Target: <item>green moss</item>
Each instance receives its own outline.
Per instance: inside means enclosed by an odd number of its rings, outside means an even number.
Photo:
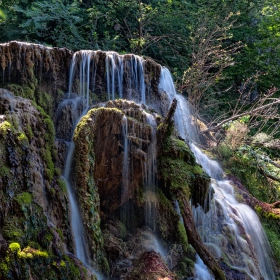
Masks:
[[[32,248],[29,246],[28,246],[21,251],[23,253],[21,257],[38,257],[48,258],[49,256],[49,254],[45,251],[44,251],[37,249]],[[19,252],[18,253],[19,255]]]
[[[103,236],[100,227],[100,220],[99,211],[100,203],[98,191],[93,178],[95,161],[94,146],[93,124],[90,119],[95,119],[96,122],[103,121],[104,113],[111,112],[115,112],[116,116],[121,119],[123,113],[117,109],[113,108],[99,108],[90,110],[87,115],[82,118],[75,130],[74,139],[76,146],[75,152],[76,168],[76,176],[81,179],[77,183],[78,195],[83,217],[86,224],[86,232],[89,237],[89,244],[92,251],[94,252],[96,263],[104,274],[108,272],[107,260],[106,260],[103,247],[104,243]]]
[[[89,119],[93,116],[95,116],[100,112],[114,112],[119,113],[122,115],[123,115],[122,111],[116,108],[109,108],[99,107],[101,108],[96,108],[89,110],[87,114],[83,117],[77,125],[74,132],[74,136],[73,138],[76,143],[76,140],[79,136],[81,131],[87,123]]]
[[[19,243],[14,242],[10,244],[9,243],[9,248],[12,253],[16,253],[21,250],[21,247]]]
[[[22,85],[14,84],[9,84],[9,89],[17,96],[21,96],[21,97],[29,99],[35,101],[35,94],[34,96],[35,89],[37,85],[37,81],[38,80],[34,79],[27,84]]]
[[[54,164],[52,158],[51,151],[47,149],[46,149],[43,154],[42,156],[43,156],[44,161],[46,165],[45,173],[46,177],[50,180],[52,180],[52,179],[54,175]]]
[[[46,143],[48,146],[52,145],[55,137],[55,131],[53,123],[50,117],[44,110],[41,106],[38,105],[34,102],[32,102],[33,106],[38,110],[43,117],[43,121],[46,127],[46,132],[45,139]],[[50,147],[47,148],[50,149]]]
[[[0,137],[2,134],[2,136],[5,140],[7,133],[8,129],[11,129],[12,127],[12,125],[7,121],[3,121],[5,122],[0,123]]]
[[[59,177],[60,175],[61,177],[61,169],[57,167],[55,167],[54,172],[55,176]]]
[[[28,139],[24,133],[25,132],[19,132],[17,136],[17,140],[18,140],[20,144],[27,145],[29,144]]]
[[[19,194],[15,197],[15,200],[21,205],[30,205],[32,201],[32,194],[31,194],[27,192],[23,192]]]
[[[188,278],[185,276],[193,276],[194,274],[194,261],[186,257],[183,257],[175,268],[175,271],[177,275],[180,279],[183,278]]]
[[[53,100],[52,96],[48,93],[39,89],[35,92],[36,97],[36,101],[39,106],[42,107],[45,112],[47,112],[47,114],[51,115],[52,113]]]
[[[5,223],[3,227],[3,234],[4,238],[10,241],[20,242],[24,236],[24,233],[21,224],[21,220],[17,217],[14,216],[9,219],[11,220],[6,220]]]
[[[0,276],[6,277],[8,273],[9,269],[8,270],[8,266],[5,262],[1,262],[0,265]]]
[[[4,165],[0,167],[0,174],[1,178],[3,176],[8,176],[10,172],[10,168]]]
[[[67,189],[66,184],[64,178],[60,177],[57,181],[62,192],[65,194],[67,193]]]
[[[157,217],[156,221],[157,221],[160,232],[162,236],[165,240],[173,240],[176,235],[176,231],[174,231],[174,223],[179,220],[178,214],[176,212],[172,204],[169,199],[168,200],[162,191],[162,190],[158,189],[157,192],[158,199],[159,203],[159,208],[157,212]]]
[[[170,187],[171,190],[175,191],[179,188],[183,190],[186,196],[186,200],[190,195],[190,191],[189,186],[191,182],[192,179],[194,179],[193,168],[193,166],[187,164],[187,163],[180,159],[174,159],[166,157],[167,158],[161,158],[160,161],[161,170],[164,180],[169,183]]]
[[[56,231],[59,235],[62,241],[63,240],[64,242],[64,236],[62,231],[60,230],[62,229],[57,228],[55,229]]]
[[[19,122],[17,116],[17,115],[12,112],[10,112],[10,113],[6,115],[6,118],[8,122],[12,125],[15,130],[19,129]]]
[[[184,252],[186,253],[187,252],[189,248],[187,235],[186,232],[184,225],[180,222],[178,222],[177,226],[178,234],[178,238],[180,243],[182,244]]]
[[[30,125],[27,125],[26,134],[27,138],[28,136],[29,142],[33,137],[34,135],[32,129]]]

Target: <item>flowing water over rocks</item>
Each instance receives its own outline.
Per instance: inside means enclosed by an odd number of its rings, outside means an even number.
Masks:
[[[252,279],[257,279],[274,280],[275,277],[271,263],[271,249],[256,213],[248,206],[237,202],[234,196],[234,190],[230,181],[223,180],[223,172],[218,163],[210,159],[196,146],[192,142],[197,142],[197,138],[190,121],[190,113],[185,111],[188,107],[186,101],[180,101],[186,105],[177,108],[178,115],[175,114],[175,124],[181,136],[189,142],[197,161],[212,179],[211,187],[214,194],[209,193],[208,201],[204,202],[210,204],[210,210],[206,213],[202,207],[197,205],[193,205],[193,213],[197,227],[204,243],[215,257],[227,263],[233,268],[247,274]],[[159,87],[168,93],[171,99],[175,97],[181,100],[184,99],[176,93],[169,70],[163,68]],[[201,264],[201,260],[198,259],[197,265]],[[199,279],[205,279],[200,277]]]
[[[262,230],[257,217],[249,207],[236,203],[233,190],[229,182],[222,181],[223,172],[216,162],[210,160],[190,141],[200,141],[192,123],[190,110],[187,102],[183,97],[177,94],[170,73],[166,68],[162,68],[159,88],[168,94],[170,102],[173,98],[177,98],[179,102],[175,115],[175,124],[181,136],[189,141],[198,163],[202,165],[204,169],[213,179],[211,187],[214,191],[214,198],[208,202],[211,206],[209,211],[205,214],[203,209],[199,206],[193,206],[193,211],[197,227],[204,242],[213,255],[220,260],[223,255],[224,261],[233,267],[248,274],[253,279],[260,279],[261,275],[267,280],[275,279],[269,259],[269,247]],[[141,58],[133,55],[128,59],[113,52],[108,52],[105,60],[108,100],[123,96],[123,82],[126,78],[126,97],[146,104],[145,91],[144,72]],[[156,181],[156,161],[155,157],[156,151],[156,131],[157,124],[154,115],[143,112],[146,117],[146,122],[152,129],[150,142],[147,152],[148,158],[143,162],[146,208],[145,213],[146,224],[155,230],[155,222],[157,203],[157,196],[155,191]],[[81,56],[80,67],[80,86],[79,93],[83,101],[83,108],[88,108],[90,100],[94,100],[95,70],[94,58],[97,52],[89,51],[82,51],[74,55],[71,68],[70,78],[73,79],[75,75],[74,71],[76,62],[76,56]],[[124,203],[129,196],[129,177],[132,173],[129,161],[129,147],[133,131],[128,129],[127,117],[123,115],[122,122],[123,143],[122,190],[121,201],[122,207],[121,214],[122,220],[128,222],[132,218],[127,216],[130,211],[129,205]],[[196,268],[196,278],[200,280],[204,277],[211,278],[199,257],[197,257]],[[85,245],[83,240],[76,243],[76,247],[83,248]],[[74,83],[71,79],[69,85],[69,94]],[[127,67],[129,75],[124,76],[124,71]],[[254,218],[255,226],[249,221]],[[74,232],[74,236],[83,234]],[[86,258],[83,252],[81,259]],[[261,245],[256,244],[261,240]]]
[[[114,52],[90,51],[81,51],[74,53],[64,49],[45,48],[39,45],[13,42],[0,46],[3,83],[29,79],[47,80],[43,88],[47,88],[46,84],[52,84],[54,88],[62,82],[65,95],[52,93],[48,107],[43,101],[49,95],[40,93],[41,88],[32,92],[24,97],[31,98],[44,105],[53,118],[56,128],[56,144],[59,151],[59,166],[64,167],[64,175],[71,207],[71,225],[74,245],[72,249],[71,237],[63,244],[71,251],[87,266],[92,266],[106,274],[105,278],[116,279],[137,279],[141,276],[151,279],[177,279],[177,278],[206,280],[213,278],[186,238],[185,223],[186,213],[183,213],[185,229],[180,221],[180,207],[183,212],[182,201],[174,195],[178,189],[178,184],[174,183],[179,175],[179,184],[185,187],[186,199],[192,198],[194,219],[201,238],[207,248],[219,262],[228,279],[240,279],[275,280],[268,243],[255,213],[248,206],[238,203],[234,197],[234,190],[230,182],[223,179],[223,171],[216,162],[209,159],[192,143],[201,141],[195,128],[188,103],[182,96],[177,94],[169,71],[152,61],[132,54],[120,55]],[[176,106],[176,102],[169,108],[174,97],[178,100],[174,118],[178,133],[167,135],[169,126],[168,119],[163,119],[157,114],[168,115]],[[49,183],[56,185],[57,177],[48,181],[47,176],[50,172],[44,167],[49,172],[41,172],[45,180],[46,192],[45,205],[54,189]],[[188,142],[198,162],[212,179],[210,191],[207,191],[209,178],[195,161],[192,154],[180,137]],[[3,130],[6,108],[1,114],[0,125]],[[13,144],[8,133],[8,152]],[[69,77],[68,90],[64,81]],[[56,215],[52,213],[49,225]],[[8,175],[1,175],[5,181]],[[133,101],[116,99],[125,98]],[[57,222],[52,227],[61,225]],[[166,142],[162,142],[163,134]],[[5,159],[5,153],[0,154]],[[63,233],[67,232],[66,225]],[[70,69],[68,76],[66,69]]]
[[[89,265],[89,259],[87,251],[88,250],[84,236],[83,222],[82,221],[79,208],[71,182],[72,181],[71,174],[75,145],[72,139],[69,149],[66,160],[64,173],[63,176],[64,176],[68,192],[70,202],[71,220],[71,225],[74,242],[75,248],[75,254],[79,260],[81,260],[85,265]],[[73,125],[74,129],[79,120],[78,107],[80,99],[76,98],[76,99],[72,100],[71,104],[73,105],[72,111]],[[82,113],[82,117],[83,115],[86,113]]]

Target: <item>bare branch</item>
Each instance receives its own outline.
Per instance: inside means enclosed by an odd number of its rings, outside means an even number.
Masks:
[[[210,127],[207,129],[202,131],[202,133],[210,132],[211,131],[215,131],[222,127],[225,124],[230,121],[232,121],[247,115],[254,115],[254,114],[264,110],[268,108],[270,108],[275,105],[280,104],[280,98],[268,104],[258,107],[257,108],[246,111],[240,114],[233,115],[232,117],[226,119],[219,123],[215,126],[214,127]]]

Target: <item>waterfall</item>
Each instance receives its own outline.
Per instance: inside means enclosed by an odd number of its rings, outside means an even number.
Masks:
[[[65,167],[64,176],[68,192],[69,199],[70,203],[71,217],[71,227],[74,240],[75,250],[75,254],[77,258],[81,260],[84,264],[88,265],[88,258],[86,248],[86,244],[84,236],[84,231],[81,217],[77,201],[75,198],[75,195],[71,185],[71,169],[74,151],[75,146],[73,141],[72,140],[67,156],[66,163]]]
[[[105,60],[106,80],[108,100],[113,100],[117,97],[123,98],[124,94],[124,80],[126,80],[128,95],[129,99],[146,104],[146,88],[144,78],[143,58],[135,55],[120,55],[114,52],[107,52]],[[78,103],[74,103],[75,99],[71,99],[73,95],[78,94],[80,104],[81,102],[83,111],[79,116],[75,113],[72,117],[75,123],[74,128],[82,117],[86,114],[89,108],[90,101],[94,100],[95,83],[97,64],[97,51],[84,50],[74,53],[70,67],[69,77],[68,100],[72,100],[76,107]],[[86,265],[90,267],[90,260],[87,252],[88,248],[85,237],[82,219],[80,213],[78,203],[73,189],[71,183],[71,170],[75,146],[73,141],[72,141],[68,152],[64,174],[67,187],[71,211],[71,225],[75,248],[75,255]],[[129,190],[129,174],[130,170],[129,161],[129,146],[127,118],[124,116],[122,122],[123,143],[124,153],[122,172],[122,201],[127,197]],[[147,176],[145,176],[147,185],[151,186],[155,186],[154,180],[155,163],[156,123],[154,117],[146,112],[146,123],[152,127],[152,137],[150,151],[153,155],[147,162],[146,171]],[[124,208],[121,211],[121,220],[129,220],[129,209]],[[79,87],[74,83],[77,77],[80,80]],[[77,92],[73,93],[73,88]],[[149,215],[154,217],[154,213]]]
[[[176,127],[181,136],[189,142],[197,161],[212,178],[211,187],[214,193],[209,199],[210,210],[205,214],[202,208],[193,206],[193,212],[197,227],[203,241],[214,256],[218,258],[224,256],[226,261],[230,266],[248,274],[253,279],[259,279],[261,274],[265,280],[274,280],[275,278],[270,261],[270,248],[257,216],[248,206],[238,203],[234,196],[234,191],[229,181],[223,180],[223,171],[217,162],[211,160],[191,142],[198,142],[199,138],[194,126],[189,104],[182,96],[176,93],[171,74],[168,69],[162,67],[159,88],[167,93],[170,103],[174,97],[178,100],[177,109],[174,118]],[[106,80],[108,100],[125,97],[136,102],[146,103],[146,88],[144,76],[144,63],[141,57],[133,55],[119,55],[114,52],[107,52],[105,60]],[[74,54],[69,75],[69,99],[73,90],[77,67],[79,71],[80,86],[77,92],[82,99],[83,109],[83,114],[85,114],[94,98],[95,84],[95,77],[97,65],[95,58],[98,52],[92,51],[81,51]],[[145,212],[145,223],[155,230],[155,214],[157,203],[157,198],[155,194],[156,180],[156,129],[157,125],[154,115],[147,113],[143,109],[142,113],[146,116],[145,122],[151,129],[151,137],[147,152],[148,156],[143,166],[146,201]],[[83,226],[71,185],[71,167],[74,148],[71,144],[67,159],[64,176],[66,180],[71,206],[71,221],[75,245],[75,251],[78,258],[87,264],[87,245],[84,237]],[[130,168],[129,159],[129,134],[127,117],[124,116],[122,120],[123,147],[122,186],[122,203],[127,197]],[[212,279],[200,258],[197,256],[196,267],[196,279]],[[120,217],[127,215],[128,209],[123,209]]]
[[[129,205],[125,203],[127,198],[128,196],[129,198],[129,177],[130,173],[129,156],[129,147],[128,130],[127,117],[123,115],[122,122],[123,146],[123,155],[122,176],[122,185],[121,202],[122,204],[120,217],[121,215],[121,221],[127,226],[130,222],[131,217],[130,216]]]
[[[75,249],[75,256],[87,266],[93,273],[97,275],[98,279],[101,280],[102,276],[97,273],[91,266],[91,261],[88,254],[88,246],[86,241],[83,223],[75,193],[72,186],[71,173],[72,166],[74,153],[75,149],[75,145],[73,139],[71,141],[66,160],[64,175],[65,180],[70,203],[71,221],[71,226]],[[90,70],[91,56],[96,52],[88,51],[81,51],[81,56],[82,60],[80,66],[80,97],[78,97],[71,99],[72,93],[72,89],[75,71],[76,63],[77,63],[76,54],[74,54],[72,60],[70,68],[68,98],[66,101],[70,100],[73,105],[71,115],[73,122],[73,133],[76,126],[79,122],[82,117],[87,113],[89,106],[89,97],[90,74]],[[78,105],[82,103],[82,110],[79,114]]]
[[[170,104],[175,97],[177,100],[177,108],[174,115],[175,124],[176,128],[183,139],[190,140],[194,141],[199,142],[198,134],[196,133],[195,128],[192,121],[192,116],[190,108],[188,103],[186,99],[181,95],[177,93],[173,81],[171,74],[167,68],[162,67],[161,71],[161,75],[160,82],[158,87],[167,93],[169,98]]]
[[[75,249],[75,254],[78,259],[83,262],[86,266],[90,268],[90,262],[87,250],[87,246],[85,238],[84,229],[79,207],[77,201],[75,197],[75,193],[72,186],[72,180],[71,175],[73,158],[74,154],[75,146],[73,139],[70,143],[69,149],[67,155],[63,177],[64,176],[70,204],[71,220],[71,226]],[[71,108],[71,113],[73,121],[73,127],[74,129],[81,118],[86,113],[86,109],[81,112],[83,113],[79,113],[79,106],[82,102],[81,98],[77,97],[76,98],[64,100],[63,103],[68,102],[72,105]],[[60,105],[63,106],[63,104]]]
[[[148,147],[147,155],[147,162],[145,166],[145,176],[144,180],[145,192],[145,221],[146,225],[150,226],[155,231],[156,219],[155,221],[156,215],[156,208],[158,203],[156,193],[156,184],[157,186],[156,177],[156,169],[157,171],[156,162],[156,134],[157,124],[154,116],[144,111],[143,112],[146,117],[146,123],[150,126],[151,130],[151,136],[150,143]]]
[[[268,242],[259,220],[255,212],[248,206],[237,202],[234,195],[234,190],[229,181],[222,180],[220,176],[220,172],[217,173],[213,172],[217,163],[211,160],[206,156],[192,143],[191,148],[195,155],[197,160],[213,179],[211,186],[214,191],[214,198],[209,212],[205,214],[199,207],[193,209],[194,214],[198,228],[202,236],[203,241],[208,244],[211,252],[211,244],[221,249],[228,258],[229,263],[234,267],[244,271],[254,279],[258,279],[258,269],[265,280],[271,280],[275,279],[272,266],[270,262],[271,254],[271,250]],[[230,246],[234,248],[234,253],[223,248],[225,240],[220,239],[220,234],[224,234],[232,239],[226,242]],[[215,223],[222,224],[220,228]],[[255,261],[256,257],[257,263]]]
[[[253,279],[259,279],[262,277],[266,280],[275,280],[275,276],[270,262],[271,256],[271,250],[268,242],[258,218],[254,211],[249,207],[243,204],[237,202],[234,196],[234,190],[230,181],[223,180],[223,171],[217,162],[211,160],[196,146],[191,141],[197,142],[197,138],[191,118],[188,104],[181,95],[177,94],[173,84],[172,77],[168,69],[162,67],[161,78],[159,88],[166,92],[171,100],[176,97],[179,105],[174,116],[176,127],[181,136],[189,142],[192,150],[196,158],[197,163],[201,164],[206,173],[212,178],[211,188],[214,192],[213,198],[210,202],[210,209],[206,214],[201,207],[193,206],[193,212],[197,228],[204,243],[215,257],[219,258],[223,255],[231,267],[246,273]],[[198,259],[196,265],[202,262]]]

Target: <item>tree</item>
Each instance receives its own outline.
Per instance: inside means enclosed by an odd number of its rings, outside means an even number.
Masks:
[[[79,29],[79,25],[82,20],[79,14],[80,11],[78,2],[67,3],[67,2],[61,0],[59,1],[37,1],[32,4],[31,9],[26,10],[17,5],[14,6],[15,11],[22,14],[27,19],[18,26],[22,28],[21,32],[27,40],[37,41],[38,40],[42,40],[46,43],[53,45],[61,46],[73,49],[77,49],[83,45],[85,41]]]
[[[218,23],[206,17],[197,24],[192,33],[192,58],[190,67],[185,71],[181,82],[180,91],[187,94],[189,103],[192,105],[194,117],[198,117],[203,106],[201,106],[201,100],[206,100],[209,96],[211,89],[222,77],[224,69],[233,64],[233,55],[237,53],[242,47],[242,42],[231,42],[230,40],[232,36],[231,30],[235,21],[232,17],[235,15],[231,13]]]

